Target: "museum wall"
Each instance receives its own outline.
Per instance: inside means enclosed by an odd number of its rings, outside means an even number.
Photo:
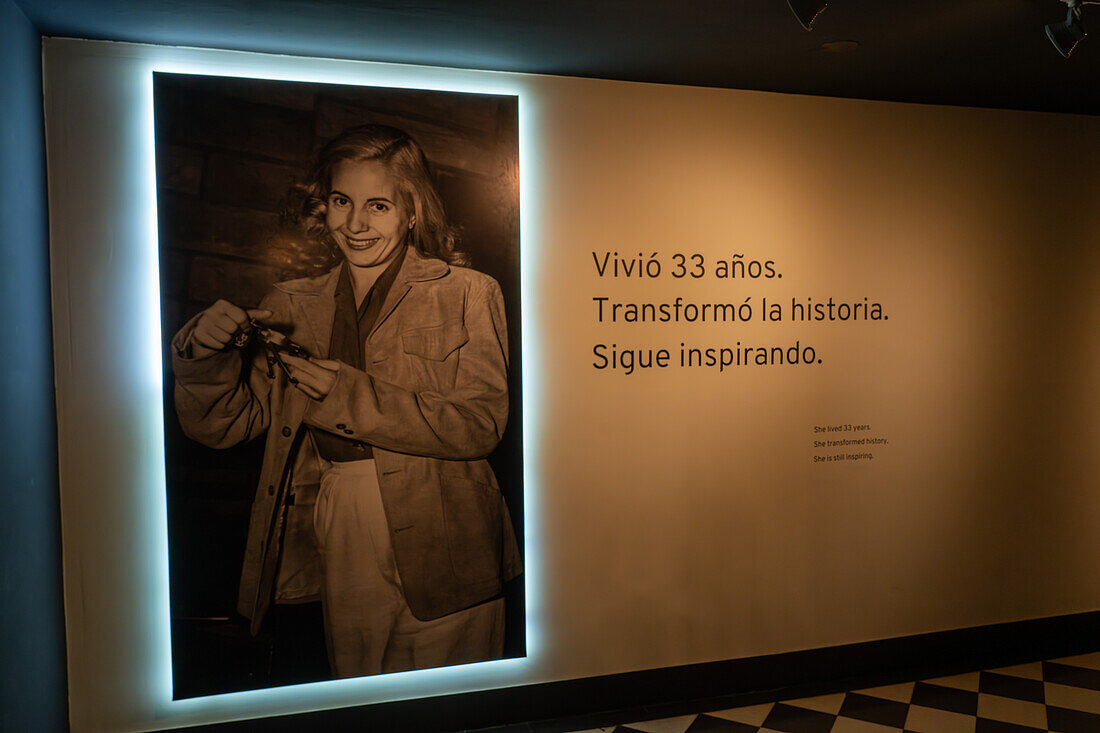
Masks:
[[[1092,118],[564,80],[538,80],[540,142],[548,152],[538,161],[541,221],[533,265],[538,273],[543,418],[538,432],[548,616],[564,643],[547,644],[546,655],[591,674],[762,654],[1095,609],[1100,568],[1095,540],[1100,462],[1094,449],[1100,393],[1096,380],[1100,261],[1095,217],[1073,217],[1070,201],[1096,201],[1097,122]],[[673,304],[684,302],[750,304],[753,315],[745,322],[632,323],[629,304]],[[749,365],[680,367],[683,349],[735,347],[800,346],[802,364]],[[599,345],[671,352],[667,368],[615,369]],[[599,275],[592,257],[607,254],[664,265],[660,277]],[[722,278],[719,265],[741,253],[745,261],[772,261],[781,278]],[[806,305],[881,303],[883,316],[815,320]],[[676,279],[675,251],[704,257],[706,274]],[[1075,151],[1072,170],[1064,164],[1067,146]],[[808,346],[821,363],[805,364]]]
[[[64,670],[63,620],[61,611],[60,542],[50,325],[45,176],[42,124],[40,43],[37,31],[10,0],[0,0],[0,52],[4,73],[0,79],[0,106],[5,111],[0,147],[0,246],[4,265],[0,270],[0,296],[4,324],[0,331],[8,364],[0,387],[0,431],[4,448],[0,468],[7,501],[0,523],[0,585],[5,599],[0,612],[0,730],[64,730],[67,712]]]
[[[361,83],[462,84],[521,94],[522,267],[523,341],[528,658],[453,669],[176,704],[164,698],[163,667],[141,678],[162,657],[163,569],[160,425],[143,404],[159,398],[159,382],[113,356],[158,325],[123,302],[133,292],[150,293],[149,239],[139,216],[151,203],[151,182],[124,157],[149,131],[125,110],[146,104],[141,80],[162,50],[54,40],[47,58],[47,117],[50,151],[56,347],[68,368],[59,380],[61,466],[74,720],[86,728],[140,729],[571,679],[790,651],[1100,609],[1098,453],[1100,330],[1100,224],[1074,206],[1099,199],[1100,129],[1094,117],[912,105],[563,78],[460,72],[188,51],[207,73],[277,74],[313,79],[326,72]],[[160,352],[141,341],[137,364]]]

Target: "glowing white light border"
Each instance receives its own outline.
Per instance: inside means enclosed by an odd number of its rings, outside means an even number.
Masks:
[[[149,610],[154,618],[148,675],[151,713],[163,727],[304,712],[504,687],[531,682],[540,648],[538,528],[534,519],[538,513],[535,453],[531,448],[537,428],[537,340],[526,338],[534,318],[535,278],[529,274],[534,268],[525,265],[533,260],[532,236],[538,201],[532,192],[536,150],[527,77],[513,74],[220,51],[141,46],[140,60],[134,65],[135,82],[142,84],[141,103],[131,113],[140,116],[144,137],[135,142],[136,177],[140,194],[133,210],[140,214],[144,259],[139,265],[138,297],[143,302],[145,343],[147,421],[157,427],[145,472],[150,504],[150,555],[144,570]],[[158,241],[152,77],[155,72],[518,96],[520,129],[521,337],[523,345],[524,496],[526,621],[527,656],[468,665],[172,700],[172,683],[168,565],[167,512],[165,490],[160,328]]]

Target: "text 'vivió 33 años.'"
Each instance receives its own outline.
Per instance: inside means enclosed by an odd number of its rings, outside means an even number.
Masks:
[[[625,278],[659,278],[663,274],[677,279],[684,278],[700,279],[708,274],[717,279],[778,279],[782,278],[774,260],[745,259],[744,254],[734,254],[728,258],[719,258],[709,263],[704,255],[697,253],[672,253],[665,262],[659,252],[652,252],[647,256],[643,251],[634,255],[620,255],[618,251],[591,252],[592,256],[596,274],[600,277]]]

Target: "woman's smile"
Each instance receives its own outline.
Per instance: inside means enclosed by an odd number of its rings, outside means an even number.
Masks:
[[[399,201],[395,179],[383,163],[375,160],[347,160],[336,165],[332,173],[331,190],[327,198],[325,220],[333,239],[351,266],[370,268],[386,265],[394,259],[404,241],[410,226],[410,219]]]
[[[378,237],[358,238],[352,235],[345,235],[348,246],[354,249],[361,250],[369,249],[382,239]]]

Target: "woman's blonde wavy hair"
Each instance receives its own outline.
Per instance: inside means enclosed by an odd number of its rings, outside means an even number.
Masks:
[[[408,243],[425,256],[437,258],[454,265],[468,265],[470,260],[467,254],[457,249],[458,231],[448,220],[441,200],[435,188],[427,160],[421,148],[410,135],[399,129],[385,125],[369,124],[348,129],[326,144],[319,152],[306,182],[293,187],[284,201],[283,220],[297,227],[311,243],[322,245],[323,254],[315,264],[319,267],[330,267],[339,262],[342,256],[325,223],[328,196],[331,190],[332,172],[337,164],[347,161],[380,161],[396,181],[398,204],[415,217],[415,225],[409,230]]]

